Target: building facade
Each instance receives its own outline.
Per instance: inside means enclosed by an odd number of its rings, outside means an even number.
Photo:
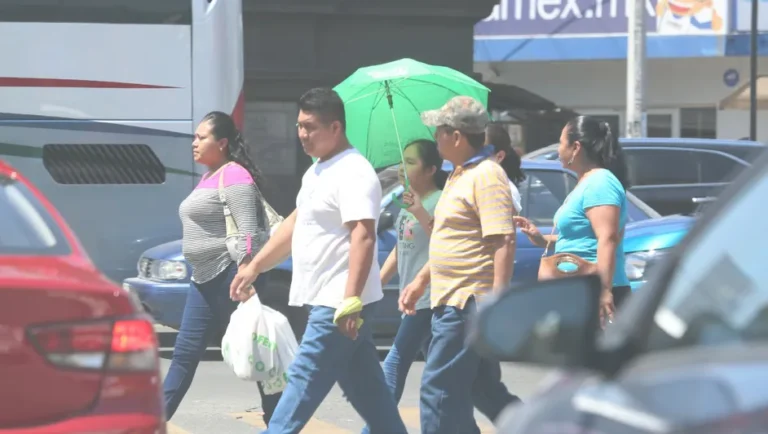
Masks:
[[[603,116],[624,136],[625,130],[626,93],[627,13],[625,0],[501,0],[488,17],[475,26],[475,69],[486,81],[516,85],[580,113]],[[739,92],[749,93],[749,52],[750,0],[646,0],[647,55],[646,74],[647,136],[719,138],[739,139],[749,135],[749,111],[727,104],[727,99]],[[768,35],[760,34],[758,71],[765,71],[768,66]],[[758,140],[768,141],[768,110],[758,112]],[[756,0],[760,2],[759,31],[768,31],[768,0]],[[538,148],[546,143],[526,143],[528,148]]]
[[[408,57],[429,63],[444,65],[471,74],[473,67],[473,25],[491,12],[496,0],[370,0],[365,2],[338,0],[251,0],[243,2],[245,65],[245,98],[244,129],[250,148],[266,178],[266,195],[275,208],[285,216],[293,209],[302,174],[311,163],[301,148],[296,132],[297,100],[308,89],[317,86],[335,86],[358,68]]]

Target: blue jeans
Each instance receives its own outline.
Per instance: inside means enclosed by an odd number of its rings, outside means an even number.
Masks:
[[[388,388],[393,395],[396,403],[400,401],[409,370],[420,351],[426,356],[428,351],[431,335],[431,329],[432,309],[423,309],[417,311],[414,316],[405,315],[402,319],[392,346],[383,363],[383,371]],[[369,434],[370,430],[367,426],[363,429],[362,434]]]
[[[510,393],[504,384],[501,380],[501,367],[498,361],[482,358],[478,370],[473,386],[472,395],[474,407],[477,409],[491,421],[495,423],[497,418],[504,408],[513,403],[521,401],[519,397]]]
[[[171,364],[163,385],[167,420],[171,419],[189,389],[200,361],[208,345],[216,342],[220,343],[229,323],[230,317],[239,303],[231,300],[229,296],[229,286],[237,271],[237,267],[233,264],[213,279],[202,284],[193,283],[188,292],[179,332],[177,336]],[[287,295],[270,294],[267,288],[268,274],[258,277],[255,285],[259,290],[259,297],[263,304],[271,307],[286,315],[298,339],[300,340],[306,318],[305,310],[298,308],[287,308]],[[260,385],[259,386],[265,423],[269,423],[269,419],[280,398],[280,394],[264,395]]]
[[[431,339],[431,329],[432,309],[427,309],[418,310],[414,316],[405,315],[402,319],[392,347],[388,353],[383,363],[383,370],[387,384],[395,399],[396,403],[400,402],[408,373],[420,351],[426,357]]]
[[[387,384],[394,396],[396,403],[400,401],[408,373],[411,366],[420,351],[427,357],[432,334],[431,326],[433,311],[429,309],[422,309],[412,316],[404,316],[399,328],[393,344],[383,364],[383,368]],[[472,393],[475,407],[493,422],[508,404],[520,400],[510,393],[501,381],[501,373],[500,364],[487,359],[481,359],[477,375],[474,381]],[[473,432],[474,420],[468,421],[468,432]],[[361,434],[368,434],[370,430],[366,426]]]
[[[465,335],[469,317],[476,309],[475,299],[470,299],[463,309],[449,306],[441,306],[434,309],[431,325],[432,338],[422,379],[420,403],[421,434],[479,434],[480,430],[474,420],[474,406],[493,421],[507,405],[518,400],[516,396],[510,394],[501,381],[501,370],[498,362],[482,358],[464,345]]]
[[[333,321],[335,309],[318,306],[312,307],[304,336],[295,359],[288,371],[288,385],[284,391],[265,433],[276,434],[299,434],[337,381],[350,403],[371,428],[373,434],[408,434],[385,380],[372,335],[371,322],[376,302],[364,307],[361,316],[365,321],[356,340],[352,340],[341,334]]]

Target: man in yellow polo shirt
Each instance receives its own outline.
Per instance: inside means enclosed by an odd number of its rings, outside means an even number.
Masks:
[[[432,329],[433,335],[422,379],[420,411],[422,434],[468,434],[479,433],[473,414],[473,404],[492,418],[508,403],[517,399],[508,392],[500,380],[500,368],[498,362],[483,360],[463,343],[468,316],[475,311],[477,300],[492,292],[506,289],[512,278],[515,248],[514,208],[508,179],[503,169],[484,152],[485,132],[489,117],[482,103],[470,97],[459,96],[452,99],[440,109],[423,113],[422,120],[426,126],[436,127],[435,136],[440,154],[454,166],[436,208],[429,250],[429,263],[401,295],[400,308],[409,314],[427,284],[431,282]],[[492,403],[497,407],[492,409],[485,408]]]

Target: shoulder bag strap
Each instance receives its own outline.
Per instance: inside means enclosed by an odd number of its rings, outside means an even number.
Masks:
[[[542,254],[542,258],[547,256],[550,246],[551,242],[550,239],[545,240],[547,241],[545,249],[543,253]],[[550,234],[550,238],[555,234],[556,226],[556,220],[554,220],[552,230]]]
[[[226,231],[226,235],[227,237],[238,234],[238,229],[235,221],[228,206],[225,195],[224,190],[224,176],[225,168],[232,163],[227,163],[219,169],[218,188],[218,192],[219,198],[223,206],[223,210],[225,219]]]

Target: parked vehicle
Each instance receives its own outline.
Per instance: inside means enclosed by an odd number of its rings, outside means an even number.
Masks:
[[[116,432],[144,434],[165,434],[164,402],[161,398],[158,347],[152,320],[142,309],[138,300],[103,276],[91,261],[71,230],[48,200],[21,174],[0,159],[0,341],[0,433],[58,433],[63,434]]]
[[[765,149],[765,144],[743,140],[691,139],[671,138],[626,138],[619,140],[626,154],[630,178],[633,186],[630,191],[663,215],[680,214],[692,215],[699,205],[717,196],[721,189],[752,163]],[[554,144],[527,154],[522,158],[540,160],[557,160],[558,156],[557,149],[558,145]]]
[[[2,47],[4,71],[0,76],[0,156],[26,175],[51,200],[71,226],[99,269],[117,283],[133,275],[138,257],[147,248],[182,237],[177,205],[192,191],[204,170],[192,160],[191,145],[196,124],[211,110],[222,110],[241,120],[244,113],[244,84],[242,1],[154,0],[46,1],[8,0],[0,1],[0,40],[15,41]]]
[[[123,284],[125,289],[135,292],[146,308],[159,323],[174,328],[179,326],[189,285],[190,270],[182,255],[181,241],[175,241],[147,250],[139,261],[137,277],[126,279]],[[625,231],[625,251],[627,255],[627,271],[634,289],[639,288],[645,281],[646,272],[665,257],[666,252],[682,238],[692,223],[693,218],[681,216],[664,218],[630,193],[628,197],[630,222]],[[530,219],[545,232],[551,230],[554,213],[577,182],[575,175],[561,167],[559,163],[544,161],[523,161],[523,168],[527,178],[519,185],[522,201],[523,215]],[[379,172],[383,192],[382,211],[378,228],[378,259],[382,264],[396,244],[394,223],[401,208],[391,200],[391,192],[401,196],[403,189],[398,183],[397,168],[393,167]],[[384,288],[385,300],[377,311],[375,334],[377,338],[388,339],[394,336],[400,323],[401,314],[397,308],[399,285],[397,276]],[[514,282],[531,282],[537,279],[538,266],[543,249],[530,243],[526,236],[518,233]],[[279,286],[276,290],[289,291],[292,265],[290,259],[271,272],[270,284]]]
[[[497,419],[498,432],[533,434],[554,432],[625,433],[765,433],[768,426],[768,274],[761,260],[768,237],[768,220],[760,218],[768,196],[768,155],[764,155],[745,173],[725,189],[719,200],[712,204],[684,240],[652,274],[642,292],[630,298],[603,333],[599,332],[598,307],[600,284],[595,276],[532,283],[502,294],[480,310],[472,325],[471,341],[478,351],[506,361],[532,363],[561,369],[524,406],[510,407]]]

